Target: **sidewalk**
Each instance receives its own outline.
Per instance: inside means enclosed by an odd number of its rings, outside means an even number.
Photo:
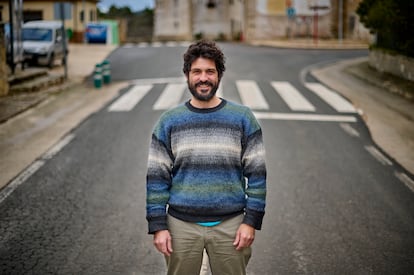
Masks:
[[[412,174],[414,173],[414,83],[379,73],[368,67],[368,58],[360,58],[343,61],[321,68],[311,70],[311,74],[321,82],[338,92],[351,101],[356,108],[363,111],[362,117],[367,125],[374,141],[380,147],[392,158]]]
[[[98,90],[86,85],[83,80],[92,73],[96,63],[102,62],[105,58],[114,48],[113,46],[97,45],[71,44],[68,64],[69,88],[51,93],[44,93],[28,94],[19,96],[0,98],[0,117],[8,117],[0,125],[0,188],[5,186],[22,171],[49,149],[92,113],[100,109],[116,95],[120,89],[127,86],[127,82],[113,83]],[[321,82],[347,97],[358,108],[363,110],[363,116],[369,128],[375,142],[394,159],[414,175],[414,116],[414,103],[390,91],[412,90],[412,83],[404,83],[397,81],[384,80],[381,75],[367,68],[366,59],[356,59],[332,64],[323,68],[312,69],[311,73]],[[294,41],[255,41],[254,45],[310,49],[354,49],[367,48],[366,44],[347,41],[340,43],[336,41],[319,41],[315,45],[312,40],[296,40]],[[63,72],[63,68],[59,67],[52,70],[58,72]]]
[[[361,49],[368,49],[369,45],[366,43],[360,41],[348,40],[341,40],[343,41],[335,40],[315,40],[312,38],[305,39],[292,39],[270,40],[260,40],[254,41],[249,44],[259,46],[265,46],[283,48],[306,49],[315,49],[338,50]]]
[[[0,98],[0,118],[5,118],[0,125],[0,189],[5,186],[31,164],[91,114],[100,109],[128,84],[124,82],[114,83],[97,89],[84,83],[84,79],[93,72],[95,64],[103,61],[115,47],[114,46],[100,45],[71,44],[69,48],[70,52],[68,58],[68,80],[63,88],[47,92],[38,92]],[[60,65],[51,71],[63,73],[64,68]]]

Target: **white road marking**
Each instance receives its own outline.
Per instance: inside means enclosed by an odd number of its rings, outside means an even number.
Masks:
[[[291,110],[298,111],[315,111],[315,107],[293,86],[288,82],[273,81],[271,84],[272,86],[276,91],[282,98],[290,108]]]
[[[109,106],[108,111],[111,112],[117,112],[128,111],[132,110],[147,93],[152,89],[153,85],[138,85],[134,86],[126,93]]]
[[[414,180],[413,180],[404,173],[395,172],[395,176],[402,182],[413,192],[414,192]]]
[[[340,126],[343,130],[351,136],[354,137],[359,137],[360,135],[358,131],[356,130],[350,125],[346,123],[341,123]]]
[[[160,47],[161,47],[164,45],[160,42],[153,42],[152,45],[152,47],[157,47],[155,48]]]
[[[45,164],[45,161],[41,160],[36,160],[38,161],[33,162],[29,167],[24,170],[11,182],[3,189],[2,190],[0,194],[0,204],[18,187],[23,183],[38,170]]]
[[[180,46],[184,47],[188,47],[193,43],[189,41],[182,41],[184,42],[180,42]]]
[[[170,42],[166,42],[165,45],[165,46],[170,47],[177,47],[179,44],[177,42],[173,41],[168,41]]]
[[[146,42],[142,42],[138,44],[138,47],[141,48],[148,47],[149,45],[150,44]]]
[[[44,155],[43,153],[42,159],[46,160],[50,159],[63,149],[66,145],[70,143],[73,139],[75,137],[74,134],[69,134],[62,139],[45,153]]]
[[[257,119],[283,120],[287,120],[308,121],[333,122],[357,122],[357,119],[353,116],[328,115],[307,114],[285,113],[281,113],[259,112],[254,112],[254,116],[255,115]]]
[[[338,94],[324,86],[318,83],[305,83],[305,86],[316,94],[327,103],[337,111],[340,112],[355,113],[357,112],[353,105],[351,104],[346,100]]]
[[[135,47],[135,44],[129,43],[127,43],[123,45],[122,48],[131,48]]]
[[[377,149],[375,147],[371,146],[365,146],[365,149],[377,160],[382,164],[384,165],[391,166],[392,164],[392,162],[383,154]]]
[[[176,83],[174,84],[168,84],[156,102],[153,107],[153,110],[165,110],[177,105],[180,101],[182,97],[187,85],[183,83]]]
[[[269,109],[269,107],[259,87],[255,81],[245,80],[239,80],[235,82],[237,87],[243,104],[253,109],[265,110]]]

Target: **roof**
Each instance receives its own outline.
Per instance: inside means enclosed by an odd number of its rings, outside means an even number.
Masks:
[[[58,28],[62,27],[62,23],[59,21],[49,21],[41,20],[37,20],[35,21],[31,21],[27,22],[22,26],[25,27],[38,27],[43,28],[41,27],[54,28]]]

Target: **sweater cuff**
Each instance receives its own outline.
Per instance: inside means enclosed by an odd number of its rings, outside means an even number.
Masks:
[[[244,216],[243,223],[251,226],[257,230],[261,230],[262,225],[262,221],[265,213],[263,212],[256,211],[254,210],[246,209],[245,215]]]
[[[164,230],[168,230],[167,217],[168,216],[160,216],[156,217],[147,217],[148,223],[148,234],[153,234],[158,231]]]

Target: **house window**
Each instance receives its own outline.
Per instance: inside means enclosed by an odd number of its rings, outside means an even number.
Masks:
[[[64,19],[72,19],[72,4],[70,3],[63,3],[63,9]],[[60,20],[61,18],[61,13],[60,9],[61,3],[54,3],[54,19],[56,20]]]
[[[211,9],[209,8],[215,8],[216,6],[216,1],[214,0],[208,0],[207,2],[207,6],[206,4],[207,8]]]

